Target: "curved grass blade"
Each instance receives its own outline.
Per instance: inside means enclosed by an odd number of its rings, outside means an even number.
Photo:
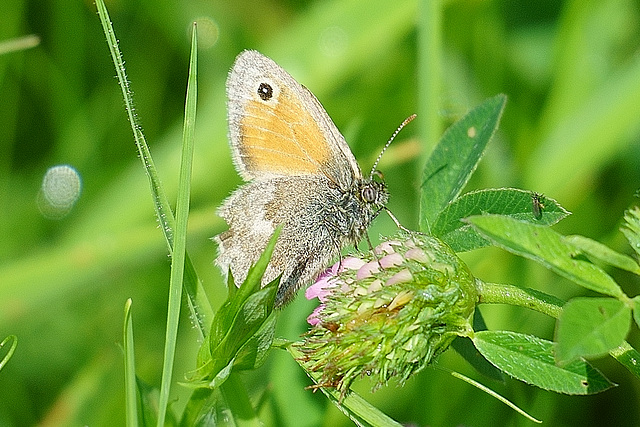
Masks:
[[[129,298],[125,303],[123,339],[124,360],[125,370],[125,398],[126,410],[125,414],[127,427],[134,427],[138,426],[137,407],[137,390],[136,385],[135,362],[134,344],[133,335],[132,317],[131,310],[132,300]]]
[[[7,351],[7,353],[0,361],[0,372],[5,365],[6,365],[13,355],[17,346],[17,336],[13,335],[8,335],[10,336],[5,337],[1,343],[0,341],[0,349],[4,348],[11,340],[11,345]]]
[[[537,423],[542,423],[542,421],[537,419],[530,415],[513,403],[506,398],[494,391],[480,383],[460,373],[454,371],[450,371],[451,375],[457,378],[462,380],[486,393],[500,401],[531,421]]]
[[[183,139],[176,211],[176,216],[174,248],[172,255],[171,272],[164,356],[158,414],[158,427],[164,426],[165,416],[168,403],[177,338],[186,253],[186,242],[193,157],[195,137],[195,123],[197,99],[197,33],[195,23],[193,27],[191,53],[185,105],[185,115],[183,131]]]
[[[175,220],[169,202],[159,178],[140,124],[135,113],[133,101],[133,94],[127,78],[123,60],[117,44],[117,40],[106,8],[103,0],[96,0],[97,11],[104,31],[116,71],[118,81],[121,88],[126,110],[140,158],[149,181],[157,219],[161,226],[170,254],[172,254],[174,246],[173,231],[175,227]],[[191,314],[191,318],[200,334],[200,338],[203,339],[213,316],[213,311],[191,261],[187,254],[185,263],[184,286],[187,296],[187,301]]]

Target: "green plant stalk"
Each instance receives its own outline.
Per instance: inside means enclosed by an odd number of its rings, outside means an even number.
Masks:
[[[476,278],[476,286],[479,297],[478,303],[493,304],[508,304],[528,308],[550,316],[557,319],[560,315],[564,302],[557,298],[533,289],[523,288],[511,285],[488,283],[482,281]]]
[[[195,135],[195,123],[197,99],[197,29],[194,22],[193,27],[191,53],[185,110],[185,115],[183,131],[183,141],[176,211],[176,222],[174,248],[172,259],[166,334],[164,354],[164,360],[160,393],[157,426],[163,427],[168,403],[177,338],[186,252],[186,241],[188,218],[190,188]]]
[[[422,138],[425,149],[423,155],[422,164],[436,145],[442,133],[442,123],[440,117],[441,80],[442,36],[442,2],[437,0],[421,0],[418,9],[418,28],[418,59],[419,81],[418,85],[419,105],[418,116],[421,120]]]
[[[126,416],[126,427],[138,427],[137,410],[137,394],[135,368],[135,358],[131,306],[133,301],[129,298],[125,304],[125,309],[123,337],[125,373],[125,388]]]

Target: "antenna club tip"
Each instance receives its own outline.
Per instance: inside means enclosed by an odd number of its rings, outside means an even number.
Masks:
[[[418,115],[414,113],[408,117],[403,121],[402,126],[404,126],[414,120],[417,116]]]

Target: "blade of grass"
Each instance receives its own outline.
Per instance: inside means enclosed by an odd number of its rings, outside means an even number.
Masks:
[[[195,135],[195,123],[197,99],[197,30],[195,22],[193,27],[191,52],[185,109],[185,115],[183,131],[183,141],[176,211],[176,222],[174,248],[172,259],[165,346],[162,378],[160,392],[158,416],[158,427],[164,426],[166,411],[168,402],[177,337],[186,251],[186,241],[189,205],[189,199]]]
[[[133,334],[132,317],[131,310],[132,300],[128,299],[125,304],[124,328],[123,335],[124,336],[123,343],[125,371],[125,388],[126,416],[126,423],[127,427],[138,427],[137,410],[137,392],[135,372],[135,360]]]
[[[510,401],[496,392],[480,383],[460,373],[454,371],[450,371],[450,374],[456,378],[460,379],[475,387],[493,397],[499,401],[506,405],[531,421],[537,423],[542,423],[542,421],[537,419],[530,415]]]
[[[13,335],[10,335],[4,338],[2,342],[0,342],[0,350],[10,341],[12,341],[11,346],[8,350],[6,355],[0,360],[0,372],[2,369],[11,358],[14,353],[17,346],[17,336]]]
[[[106,7],[103,0],[96,0],[97,10],[116,70],[117,78],[122,91],[127,113],[141,161],[150,183],[151,190],[157,217],[166,240],[169,252],[173,252],[174,243],[173,239],[174,217],[162,185],[160,181],[140,124],[135,113],[132,94],[122,58]],[[213,311],[205,295],[204,290],[191,261],[187,254],[185,266],[184,286],[187,294],[187,298],[192,320],[200,334],[200,339],[204,338],[213,317]]]

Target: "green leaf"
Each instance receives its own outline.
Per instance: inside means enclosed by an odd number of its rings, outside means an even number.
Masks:
[[[221,400],[219,397],[219,391],[202,387],[194,390],[184,409],[180,422],[180,426],[187,427],[216,425],[216,413]]]
[[[556,336],[556,359],[560,365],[579,357],[600,356],[621,345],[629,331],[631,316],[631,309],[622,301],[610,298],[574,298],[565,304],[562,311],[557,325]]]
[[[232,371],[233,365],[235,361],[235,358],[231,358],[225,365],[220,367],[220,368],[215,370],[209,377],[214,376],[211,380],[208,385],[209,388],[216,389],[222,385],[229,377]]]
[[[278,278],[261,289],[262,277],[267,267],[281,228],[277,227],[269,243],[256,264],[250,268],[246,279],[236,292],[230,292],[229,296],[214,318],[208,339],[203,342],[198,353],[196,370],[192,372],[190,380],[197,386],[203,386],[204,383],[216,377],[216,382],[208,385],[218,387],[226,380],[234,363],[238,363],[238,369],[248,369],[263,362],[273,339],[276,318],[273,314],[275,297],[279,283]]]
[[[631,373],[638,379],[640,379],[640,353],[636,350],[628,343],[625,341],[622,345],[610,351],[610,355],[613,357]]]
[[[228,410],[225,414],[225,418],[230,417],[229,422],[230,425],[245,427],[261,427],[264,425],[258,417],[256,413],[252,402],[249,397],[247,388],[244,383],[239,377],[238,374],[232,373],[227,381],[222,385],[221,389],[225,402],[228,406]]]
[[[224,338],[228,333],[239,311],[248,298],[260,288],[262,281],[262,277],[267,267],[281,229],[281,227],[277,227],[275,232],[265,250],[255,265],[251,267],[244,282],[237,291],[230,293],[225,302],[214,317],[209,338],[211,348],[215,348]]]
[[[640,275],[640,267],[634,259],[626,255],[616,252],[605,245],[601,243],[583,236],[577,235],[565,236],[565,239],[573,245],[577,247],[588,256],[591,256],[601,261],[621,269],[635,273]]]
[[[621,230],[638,256],[640,256],[640,210],[637,206],[632,209],[627,211],[624,218],[625,220],[625,226]]]
[[[431,228],[431,234],[443,240],[456,252],[466,251],[490,245],[489,241],[484,238],[469,224],[462,221],[466,217],[485,214],[497,214],[528,222],[544,225],[553,225],[570,214],[553,199],[541,196],[544,207],[537,218],[532,208],[532,193],[524,190],[511,188],[502,188],[500,189],[488,189],[470,192],[459,197],[447,205],[438,216]]]
[[[579,257],[580,249],[569,242],[561,235],[547,227],[515,220],[511,218],[497,215],[482,215],[465,219],[476,228],[482,236],[492,241],[497,245],[513,253],[536,261],[560,275],[588,289],[608,295],[621,298],[626,298],[623,292],[613,279],[601,269],[582,257]]]
[[[471,111],[460,120],[447,129],[427,161],[423,173],[421,188],[420,215],[420,230],[429,233],[434,222],[445,206],[457,197],[475,169],[484,152],[487,144],[495,132],[506,101],[506,96],[501,94],[487,100],[482,104]]]
[[[254,409],[243,381],[233,371],[234,360],[216,376],[208,387],[200,387],[195,389],[185,407],[180,424],[184,427],[206,427],[219,425],[228,426],[259,427],[263,425]]]
[[[473,341],[480,352],[493,364],[507,374],[526,383],[551,391],[560,393],[585,395],[599,393],[615,385],[587,362],[581,359],[573,361],[562,367],[556,365],[553,352],[554,346],[553,342],[529,335],[506,331],[480,331],[475,334]]]
[[[234,364],[234,370],[245,370],[256,369],[265,362],[275,336],[275,331],[277,320],[276,312],[272,312],[265,322],[261,326],[257,332],[242,346],[238,352]]]
[[[256,292],[247,298],[245,303],[241,307],[223,340],[214,347],[211,347],[211,357],[214,362],[212,366],[211,372],[207,373],[207,377],[211,377],[217,375],[220,370],[225,368],[231,360],[236,359],[238,353],[246,343],[250,341],[254,335],[258,332],[263,324],[268,321],[273,310],[273,306],[277,289],[276,281],[273,285],[266,287]],[[256,338],[255,345],[266,345],[262,340],[268,338],[269,335]],[[252,351],[247,349],[248,352]]]
[[[235,358],[237,353],[244,344],[251,339],[253,335],[257,333],[273,312],[272,308],[277,288],[276,286],[270,286],[262,289],[251,295],[241,307],[225,337],[216,347],[211,347],[211,355],[214,360],[228,360],[232,357]]]
[[[633,317],[635,322],[638,327],[640,327],[640,294],[632,299],[633,311]]]

